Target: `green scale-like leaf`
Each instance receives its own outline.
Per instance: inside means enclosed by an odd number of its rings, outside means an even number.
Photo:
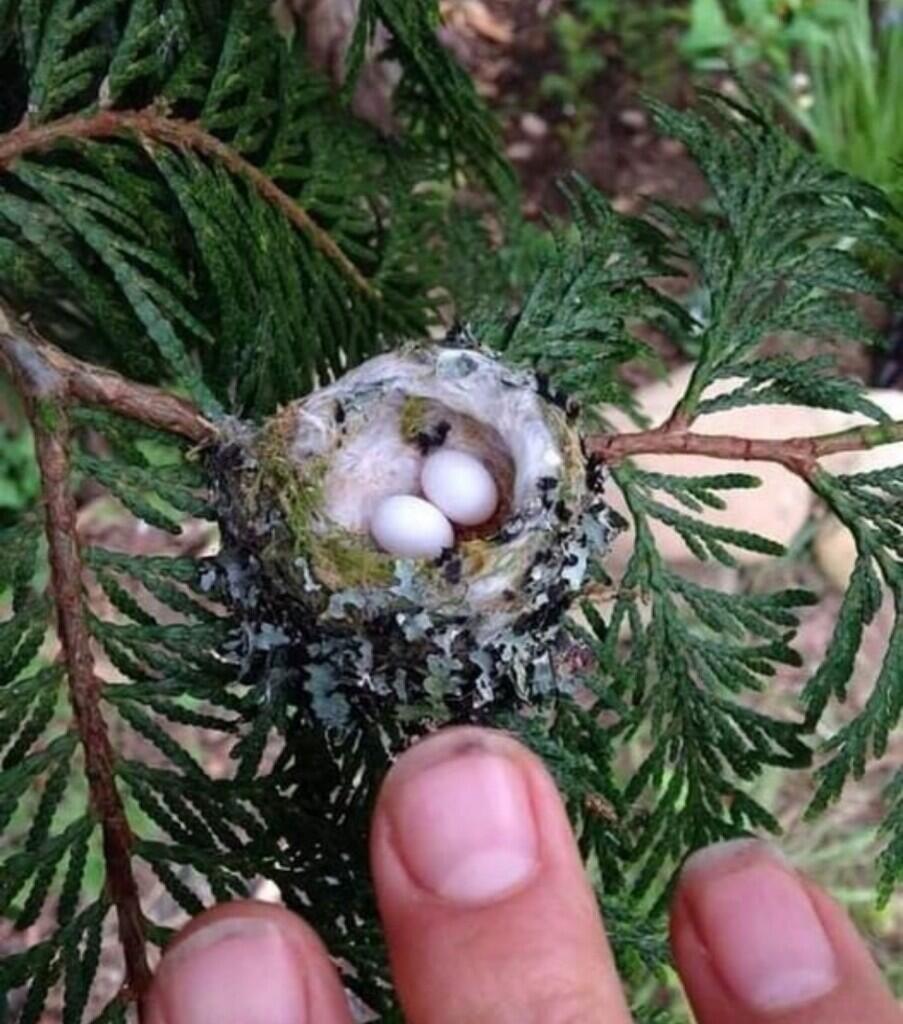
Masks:
[[[425,232],[436,222],[442,200],[428,198],[422,184],[449,178],[454,151],[488,154],[493,152],[493,133],[468,81],[432,37],[432,26],[419,15],[394,11],[398,40],[435,93],[430,116],[435,126],[447,126],[444,145],[430,149],[414,139],[389,141],[349,115],[323,78],[306,66],[302,40],[288,43],[256,0],[191,5],[183,0],[141,0],[124,6],[120,0],[95,0],[89,5],[25,0],[15,5],[18,47],[4,58],[32,84],[28,101],[35,123],[77,114],[90,118],[99,108],[138,109],[165,95],[173,117],[191,120],[268,174],[327,233],[372,284],[367,291],[230,165],[228,171],[214,155],[175,153],[166,145],[141,146],[123,138],[65,146],[36,160],[19,160],[9,171],[19,184],[0,188],[0,263],[10,269],[4,287],[19,304],[41,304],[43,329],[67,348],[116,365],[142,380],[166,378],[186,390],[212,413],[222,408],[259,415],[310,389],[314,383],[408,335],[424,333],[431,318],[436,267]],[[494,157],[493,178],[505,180],[504,165]]]
[[[899,515],[879,493],[898,495],[896,473],[816,485],[854,530],[862,553],[824,661],[805,690],[808,719],[790,722],[756,711],[748,695],[764,688],[782,665],[800,666],[792,645],[800,609],[815,598],[798,590],[751,596],[724,594],[686,579],[663,563],[650,527],[654,520],[677,533],[694,558],[736,566],[732,548],[780,557],[784,549],[768,539],[702,518],[707,508],[730,512],[734,489],[756,487],[756,479],[733,471],[715,477],[681,477],[677,459],[674,473],[650,472],[625,464],[612,473],[627,502],[635,549],[608,613],[591,617],[603,679],[607,673],[617,701],[627,707],[615,732],[645,737],[649,752],[626,789],[626,800],[635,807],[634,888],[640,893],[663,879],[662,866],[681,859],[688,849],[734,833],[778,827],[772,815],[749,795],[748,784],[768,766],[803,767],[812,759],[803,735],[815,725],[831,697],[843,697],[864,627],[880,605],[879,570],[889,582],[897,577],[887,552],[900,552]],[[887,243],[882,220],[889,208],[880,194],[829,169],[772,126],[763,113],[711,97],[710,118],[694,112],[679,113],[652,104],[658,124],[686,144],[710,182],[718,206],[710,214],[657,205],[653,213],[670,237],[631,233],[631,248],[646,246],[647,269],[683,254],[700,280],[706,299],[698,321],[672,316],[670,330],[701,355],[678,411],[689,419],[741,405],[788,403],[827,407],[887,419],[856,382],[836,378],[827,358],[760,357],[759,345],[777,331],[864,338],[865,331],[836,291],[877,291],[850,246],[850,239],[879,246]],[[879,756],[899,714],[901,688],[893,680],[894,640],[866,712],[831,742],[836,753],[822,771],[821,805],[838,792],[849,772],[861,773],[867,753]],[[550,339],[529,355],[540,366],[567,348]],[[710,383],[740,378],[733,388],[712,398],[704,394]],[[567,301],[568,287],[558,288],[559,307]],[[597,390],[593,397],[613,401],[613,396]]]

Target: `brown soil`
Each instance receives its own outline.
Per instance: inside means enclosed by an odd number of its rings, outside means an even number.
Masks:
[[[586,98],[591,119],[586,145],[576,152],[569,149],[566,141],[576,115],[542,94],[541,85],[544,75],[561,71],[561,59],[551,30],[554,17],[563,5],[555,2],[519,3],[504,0],[447,0],[445,41],[475,79],[479,90],[501,119],[507,153],[518,172],[525,195],[525,213],[536,216],[542,211],[563,212],[564,206],[555,182],[575,169],[612,198],[618,209],[632,212],[641,206],[643,196],[654,196],[694,205],[706,197],[706,185],[681,145],[655,135],[639,97],[639,83],[626,66],[615,40],[599,36],[598,44],[606,57],[606,68],[587,89]],[[669,84],[667,98],[678,103],[691,97],[692,87],[682,75]]]

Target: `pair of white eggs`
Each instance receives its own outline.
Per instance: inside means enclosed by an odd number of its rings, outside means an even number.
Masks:
[[[475,526],[490,520],[498,505],[498,488],[492,476],[481,461],[470,454],[454,449],[443,448],[424,459],[420,480],[423,498],[408,494],[386,497],[376,506],[371,517],[370,528],[374,541],[386,552],[401,558],[418,559],[431,559],[439,557],[443,550],[454,546],[454,525]]]

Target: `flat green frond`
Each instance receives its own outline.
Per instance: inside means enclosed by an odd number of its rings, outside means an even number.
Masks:
[[[225,691],[224,666],[210,654],[221,647],[230,627],[213,588],[202,584],[203,562],[190,558],[127,555],[95,546],[87,550],[87,563],[111,601],[104,616],[88,614],[100,647],[110,645],[112,663],[135,669],[136,681],[107,682],[103,712],[121,737],[124,731],[167,762],[164,770],[117,758],[117,773],[131,827],[163,854],[167,834],[193,866],[195,886],[209,886],[222,899],[248,894],[245,879],[255,877],[261,860],[243,859],[249,846],[270,849],[262,827],[261,805],[274,799],[263,782],[231,790],[229,779],[211,779],[185,745],[186,731],[217,728],[227,735],[247,720],[254,706]],[[101,897],[104,875],[98,822],[88,808],[83,779],[84,765],[65,695],[66,674],[62,664],[44,663],[40,651],[51,622],[53,605],[43,591],[47,577],[40,544],[41,522],[26,518],[0,536],[0,646],[4,655],[0,714],[0,823],[9,842],[0,870],[0,913],[20,932],[42,921],[41,938],[27,955],[8,957],[0,963],[2,990],[23,989],[23,1018],[39,1016],[52,988],[59,987],[64,1020],[79,1021],[92,997],[107,904]],[[75,464],[121,493],[124,486],[140,494],[139,512],[156,507],[205,509],[197,467],[185,461],[183,448],[171,439],[93,410],[82,410],[75,418],[105,441],[103,458],[77,451]],[[217,860],[223,849],[234,851],[237,868],[220,865]],[[115,655],[126,651],[132,662]]]
[[[903,669],[903,626],[898,614],[897,624],[890,638],[880,671],[864,708],[853,720],[832,737],[827,746],[829,760],[818,772],[819,786],[809,810],[814,815],[838,798],[848,777],[861,778],[870,759],[882,757],[886,750],[889,736],[898,723],[903,712],[903,697],[899,684],[900,674]]]
[[[35,120],[46,121],[72,107],[90,102],[95,97],[94,88],[109,60],[110,52],[106,29],[115,15],[119,0],[90,0],[86,4],[75,0],[31,0],[20,5],[24,55],[29,75],[28,111]]]
[[[718,204],[714,212],[692,212],[665,204],[655,206],[655,216],[672,236],[675,248],[690,260],[705,293],[704,320],[692,338],[701,355],[688,391],[681,402],[682,413],[691,416],[741,402],[721,399],[721,405],[699,406],[703,390],[720,376],[746,376],[773,391],[769,400],[786,401],[795,389],[794,401],[822,406],[839,399],[841,406],[856,405],[851,386],[802,381],[801,375],[779,360],[771,363],[774,381],[752,365],[756,350],[766,338],[780,333],[864,340],[870,333],[843,296],[844,292],[884,293],[862,261],[859,247],[887,250],[894,244],[886,223],[894,211],[881,191],[837,171],[794,141],[762,110],[713,94],[706,97],[702,110],[676,111],[654,101],[650,103],[657,127],[685,144],[706,177]]]
[[[502,190],[511,185],[492,124],[467,78],[436,39],[432,0],[409,6],[384,3],[361,16],[390,24],[403,71],[397,116],[408,124],[402,136],[391,141],[352,115],[330,82],[309,65],[300,36],[289,44],[257,0],[219,0],[202,6],[179,0],[137,0],[124,11],[120,0],[17,0],[6,14],[15,28],[3,76],[28,85],[19,102],[35,132],[42,123],[60,136],[58,142],[9,162],[0,181],[0,290],[21,309],[40,307],[40,328],[61,346],[145,380],[166,379],[192,396],[206,411],[262,416],[320,381],[404,338],[426,333],[433,314],[439,267],[431,237],[461,159]],[[103,128],[103,119],[136,111],[167,126],[160,139],[144,127]],[[3,123],[0,106],[0,137],[17,122]]]
[[[471,329],[480,340],[499,349],[512,361],[529,363],[549,378],[554,390],[583,399],[587,404],[610,403],[631,407],[630,393],[617,372],[626,363],[639,357],[656,364],[657,356],[635,329],[642,319],[683,331],[692,322],[683,308],[648,283],[651,277],[674,276],[677,272],[669,262],[670,248],[665,238],[651,225],[618,215],[585,181],[575,175],[565,188],[573,219],[573,227],[560,229],[554,247],[549,247],[518,309],[513,314],[507,309],[474,317]]]
[[[782,546],[761,536],[708,522],[663,503],[654,496],[657,491],[663,492],[693,512],[701,512],[704,506],[720,510],[726,508],[726,502],[717,492],[722,490],[747,489],[759,486],[759,480],[746,474],[728,474],[710,477],[686,477],[646,472],[629,467],[618,473],[618,482],[631,488],[631,511],[663,523],[678,534],[692,553],[702,562],[712,558],[728,566],[737,564],[728,548],[733,547],[775,556],[783,554]]]
[[[807,709],[808,720],[814,725],[819,720],[830,698],[845,700],[848,681],[851,677],[865,627],[873,620],[882,602],[882,593],[879,578],[868,555],[859,554],[843,600],[833,634],[824,658],[804,689],[802,697]]]
[[[833,409],[851,413],[860,413],[879,421],[887,419],[886,412],[867,397],[864,384],[857,379],[837,376],[834,359],[830,356],[818,356],[806,359],[795,359],[790,356],[777,356],[769,358],[755,356],[723,367],[717,376],[721,378],[741,378],[740,383],[715,397],[702,399],[697,406],[697,414],[705,415],[731,408],[764,404],[784,404]]]
[[[811,593],[792,590],[756,595],[725,594],[687,579],[663,563],[649,526],[657,518],[677,531],[696,555],[732,562],[726,545],[738,545],[777,554],[781,549],[762,538],[711,525],[661,503],[653,494],[662,490],[698,511],[724,489],[754,487],[756,479],[742,474],[684,479],[623,466],[613,473],[626,498],[635,539],[635,548],[608,615],[594,622],[601,671],[627,709],[616,731],[647,736],[648,753],[627,786],[624,799],[634,808],[633,885],[638,894],[655,887],[666,864],[678,865],[685,850],[759,828],[778,829],[772,814],[748,795],[748,784],[768,766],[803,767],[812,761],[801,724],[782,720],[752,709],[747,695],[762,689],[780,666],[801,664],[791,644],[798,624],[797,609],[814,602]],[[623,630],[630,632],[627,644],[622,641]]]
[[[487,118],[472,82],[438,37],[439,11],[433,0],[362,0],[359,14],[360,26],[349,54],[350,90],[360,64],[367,31],[379,21],[388,30],[390,41],[382,57],[397,60],[404,70],[396,102],[397,111],[423,146],[432,149],[446,147],[453,165],[472,163],[492,189],[504,195],[513,193],[513,176],[510,168],[500,156],[497,128]]]
[[[879,897],[880,905],[886,905],[903,876],[903,770],[898,769],[884,793],[888,808],[881,829],[882,834],[888,843],[879,858]]]
[[[153,92],[161,92],[167,84],[171,87],[179,69],[189,62],[188,54],[192,52],[193,31],[198,29],[196,8],[185,0],[139,0],[129,5],[128,19],[111,53],[106,77],[98,91],[110,102],[120,106],[128,102],[130,90],[136,91],[140,87]]]
[[[883,757],[890,737],[903,716],[903,687],[899,686],[903,664],[903,522],[900,512],[900,497],[903,486],[899,467],[837,477],[820,470],[813,485],[855,538],[858,556],[825,660],[807,684],[804,694],[810,722],[817,722],[830,696],[843,700],[865,627],[874,617],[888,592],[893,603],[894,623],[879,672],[863,709],[830,739],[827,748],[829,759],[818,771],[819,786],[812,803],[811,813],[816,813],[838,798],[848,778],[860,778],[870,760]]]

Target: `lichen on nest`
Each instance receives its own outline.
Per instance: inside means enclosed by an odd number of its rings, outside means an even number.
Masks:
[[[242,622],[229,653],[256,676],[293,686],[327,726],[343,726],[355,716],[379,717],[390,703],[404,715],[421,714],[439,722],[472,717],[486,707],[534,701],[563,684],[558,662],[566,645],[565,616],[587,580],[591,562],[605,553],[618,527],[601,496],[602,469],[585,456],[571,407],[552,400],[534,373],[511,367],[479,347],[412,345],[362,364],[337,381],[288,406],[257,430],[238,423],[210,456],[223,535],[220,569]],[[377,550],[367,529],[375,503],[392,494],[416,494],[423,458],[445,444],[478,457],[496,481],[501,498],[496,516],[478,529],[458,530],[455,545],[436,560],[406,561]]]

